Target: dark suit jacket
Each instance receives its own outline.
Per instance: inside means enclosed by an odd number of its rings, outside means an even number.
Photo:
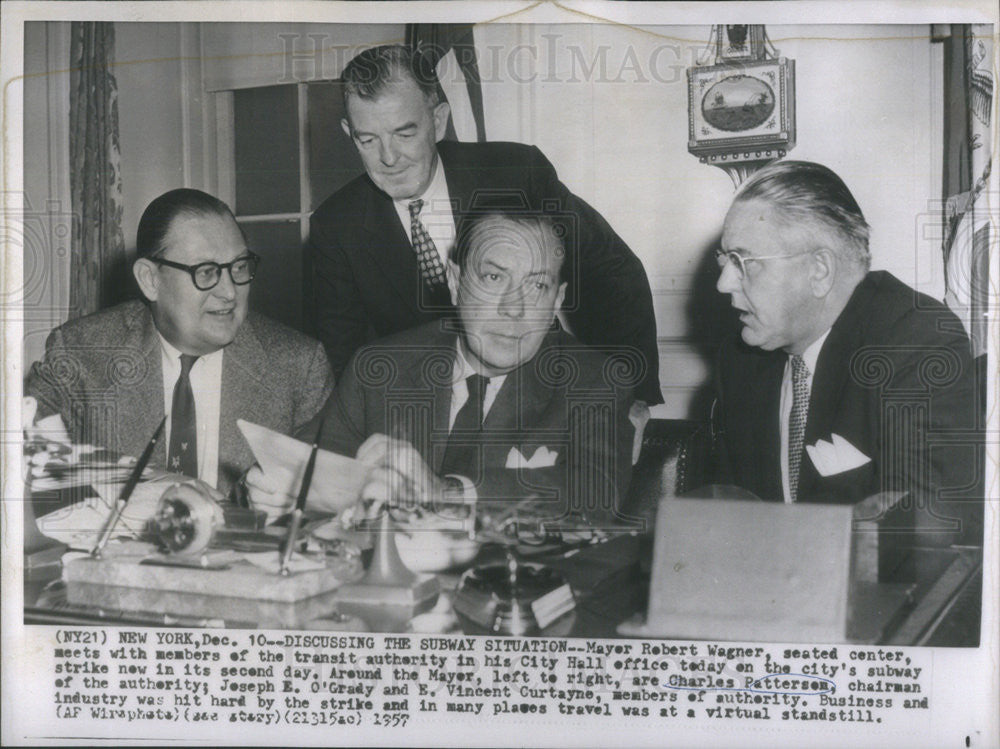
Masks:
[[[67,323],[49,334],[44,361],[33,364],[25,385],[25,393],[38,399],[38,419],[59,412],[74,441],[98,445],[126,455],[139,456],[164,415],[161,348],[149,308],[143,302],[133,301]],[[219,439],[219,487],[223,492],[255,460],[235,421],[240,418],[289,434],[314,416],[333,387],[332,374],[321,344],[270,319],[250,313],[223,357]],[[151,465],[165,467],[165,440],[159,441]]]
[[[853,503],[881,491],[908,490],[917,510],[913,517],[920,543],[981,542],[983,453],[982,434],[978,427],[975,373],[968,340],[958,319],[942,303],[917,292],[882,270],[867,274],[836,321],[821,351],[813,380],[805,436],[806,446],[838,434],[871,459],[866,465],[831,476],[821,477],[805,451],[801,462],[798,497],[803,502]],[[781,500],[779,409],[781,383],[787,355],[782,351],[768,352],[744,344],[737,337],[722,345],[718,371],[719,417],[730,478],[766,500]]]
[[[509,373],[485,419],[481,440],[481,462],[463,474],[475,479],[479,503],[504,502],[537,496],[551,503],[543,514],[556,520],[573,511],[569,524],[583,515],[586,523],[604,525],[614,519],[619,497],[624,496],[630,477],[633,428],[629,420],[630,388],[622,383],[612,361],[585,347],[564,331],[551,331],[534,359]],[[435,473],[439,473],[449,432],[452,373],[456,355],[456,334],[450,321],[435,321],[362,348],[352,358],[318,419],[323,418],[321,446],[352,458],[366,438],[379,432],[410,441]],[[527,469],[506,468],[512,447],[529,460],[543,446],[558,455],[553,466]],[[316,422],[299,431],[303,439],[314,439]]]
[[[625,350],[638,368],[636,396],[652,404],[663,402],[659,387],[656,331],[649,283],[641,262],[594,209],[568,191],[558,179],[553,166],[537,148],[513,143],[474,143],[442,142],[438,145],[458,226],[464,213],[493,209],[526,210],[552,209],[569,216],[576,228],[567,259],[578,272],[571,274],[564,310],[575,335],[586,344],[608,350]],[[314,317],[318,334],[338,375],[354,351],[366,342],[439,318],[452,308],[447,298],[422,298],[423,289],[414,253],[390,199],[364,174],[327,199],[312,215],[308,251],[312,264]]]

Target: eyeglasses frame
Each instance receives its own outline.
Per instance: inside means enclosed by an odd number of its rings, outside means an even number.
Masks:
[[[725,257],[729,265],[734,265],[737,269],[738,276],[740,281],[746,279],[747,275],[745,263],[749,261],[759,261],[775,259],[786,259],[810,254],[809,251],[789,254],[765,256],[751,256],[745,257],[738,252],[734,251],[725,251],[720,248],[715,250],[715,255],[717,262],[723,257]],[[725,267],[724,265],[719,272],[724,271]],[[732,259],[734,257],[737,259],[735,263]]]
[[[156,256],[150,256],[149,260],[160,265],[184,271],[189,274],[196,289],[203,291],[207,291],[216,287],[221,280],[223,270],[227,271],[234,285],[247,285],[253,281],[262,257],[249,250],[244,254],[227,263],[217,263],[213,261],[208,261],[192,265],[183,264]],[[219,274],[215,283],[207,287],[199,286],[196,279],[197,270],[205,266],[216,266],[219,270]],[[245,281],[240,282],[233,277],[232,268],[235,264],[248,259],[252,264],[250,278]]]

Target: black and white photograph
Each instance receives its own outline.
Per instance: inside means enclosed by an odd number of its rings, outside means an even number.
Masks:
[[[1,20],[3,64],[3,745],[132,744],[527,746],[994,746],[1000,741],[997,367],[1000,192],[991,157],[997,146],[998,9],[991,4],[774,2],[734,3],[6,2]]]

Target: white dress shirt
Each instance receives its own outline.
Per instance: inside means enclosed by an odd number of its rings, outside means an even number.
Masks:
[[[195,402],[196,420],[198,478],[217,489],[219,449],[222,367],[224,350],[220,350],[198,358],[192,366],[189,376]],[[164,410],[168,417],[165,429],[165,445],[169,446],[172,423],[171,415],[174,389],[181,372],[180,358],[181,352],[175,348],[160,335],[162,362]]]
[[[443,166],[438,157],[433,177],[425,192],[418,197],[400,201],[394,201],[394,206],[408,238],[412,246],[411,220],[409,210],[409,204],[418,198],[424,201],[419,218],[438,251],[443,266],[447,269],[449,256],[455,241],[456,230],[454,217]]]
[[[784,501],[788,503],[792,502],[789,484],[789,463],[788,456],[789,434],[789,425],[794,397],[792,378],[792,369],[789,356],[785,366],[781,389],[780,404],[780,425],[781,473]],[[810,395],[817,362],[823,345],[831,330],[827,330],[823,335],[814,342],[803,352],[802,357],[807,368],[808,372],[806,384],[807,388],[807,399]],[[803,463],[809,458],[805,454],[802,459]],[[802,467],[800,463],[800,476]]]

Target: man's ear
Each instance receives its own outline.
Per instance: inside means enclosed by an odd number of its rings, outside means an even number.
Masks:
[[[342,118],[340,122],[343,131],[348,138],[351,139],[353,138],[350,125],[346,118]]]
[[[555,306],[556,311],[561,308],[564,301],[566,291],[567,287],[567,282],[564,282],[559,285]]]
[[[839,258],[834,251],[827,247],[822,246],[811,251],[809,270],[809,278],[812,291],[815,297],[820,298],[825,297],[831,290],[837,275]]]
[[[145,258],[139,258],[133,263],[132,270],[133,274],[142,293],[148,301],[156,301],[158,296],[158,283],[159,279],[156,264]]]
[[[447,102],[441,101],[433,108],[433,117],[435,129],[435,140],[440,141],[444,138],[447,130],[447,125],[450,113],[450,106]]]

